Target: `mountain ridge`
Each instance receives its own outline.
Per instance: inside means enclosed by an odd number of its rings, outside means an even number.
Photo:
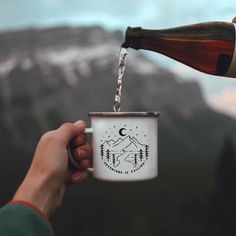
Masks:
[[[117,83],[118,69],[118,59],[120,46],[123,39],[122,33],[117,31],[107,31],[99,27],[86,27],[80,28],[62,27],[54,29],[25,30],[16,32],[0,33],[0,98],[1,124],[0,133],[5,134],[0,137],[2,145],[2,150],[8,149],[14,146],[28,152],[32,152],[40,136],[48,130],[57,128],[63,121],[75,121],[82,118],[89,123],[87,113],[91,111],[111,111]],[[146,57],[138,51],[130,50],[127,59],[126,71],[124,75],[121,107],[122,111],[161,111],[159,130],[160,155],[164,155],[167,158],[199,158],[199,154],[203,158],[212,159],[225,136],[229,134],[234,137],[236,133],[235,121],[226,116],[215,113],[207,106],[199,84],[193,81],[183,81],[177,76]],[[210,148],[205,148],[207,142]],[[209,131],[202,135],[205,130]]]
[[[134,137],[129,136],[131,135],[127,135],[124,139],[120,138],[116,140],[116,141],[112,139],[104,142],[103,142],[102,146],[103,144],[105,147],[106,143],[110,148],[115,148],[113,147],[117,148],[117,146],[119,150],[124,150],[130,146],[132,143],[137,149],[139,145],[140,146],[146,146],[143,144],[139,143],[137,139]],[[111,143],[113,144],[110,144]]]

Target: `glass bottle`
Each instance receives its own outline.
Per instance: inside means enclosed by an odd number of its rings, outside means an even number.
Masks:
[[[132,28],[128,26],[125,36],[125,40],[121,47],[128,48],[150,50],[167,56],[178,61],[198,70],[209,74],[228,77],[236,77],[236,52],[235,47],[236,29],[236,25],[232,23],[222,22],[207,22],[196,24],[183,26],[174,28],[157,30],[149,29],[143,29],[139,27]]]

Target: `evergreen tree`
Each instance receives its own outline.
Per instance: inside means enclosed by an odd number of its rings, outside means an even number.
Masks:
[[[111,150],[107,149],[106,154],[106,159],[109,163],[110,159],[110,151]]]
[[[116,160],[115,159],[115,154],[112,154],[112,159],[113,167],[115,167]]]
[[[103,160],[104,154],[104,146],[103,144],[99,147],[101,147],[100,151],[101,149],[101,156]]]
[[[149,146],[147,145],[145,145],[145,152],[146,160],[148,158],[149,154]]]
[[[136,168],[137,165],[137,154],[134,154],[134,164]]]
[[[139,152],[139,158],[141,162],[143,159],[143,150],[141,148]]]

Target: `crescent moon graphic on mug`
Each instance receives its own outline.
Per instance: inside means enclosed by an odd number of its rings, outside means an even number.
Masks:
[[[119,131],[120,136],[125,136],[127,134],[122,132],[126,130],[125,128],[121,128]]]

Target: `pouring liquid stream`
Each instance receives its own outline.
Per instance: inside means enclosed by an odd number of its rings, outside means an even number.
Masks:
[[[124,73],[125,69],[126,59],[128,53],[128,49],[126,48],[121,47],[120,52],[119,62],[118,77],[118,81],[116,91],[115,100],[114,98],[113,108],[114,112],[119,112],[120,110],[121,99],[122,93],[122,80]]]

